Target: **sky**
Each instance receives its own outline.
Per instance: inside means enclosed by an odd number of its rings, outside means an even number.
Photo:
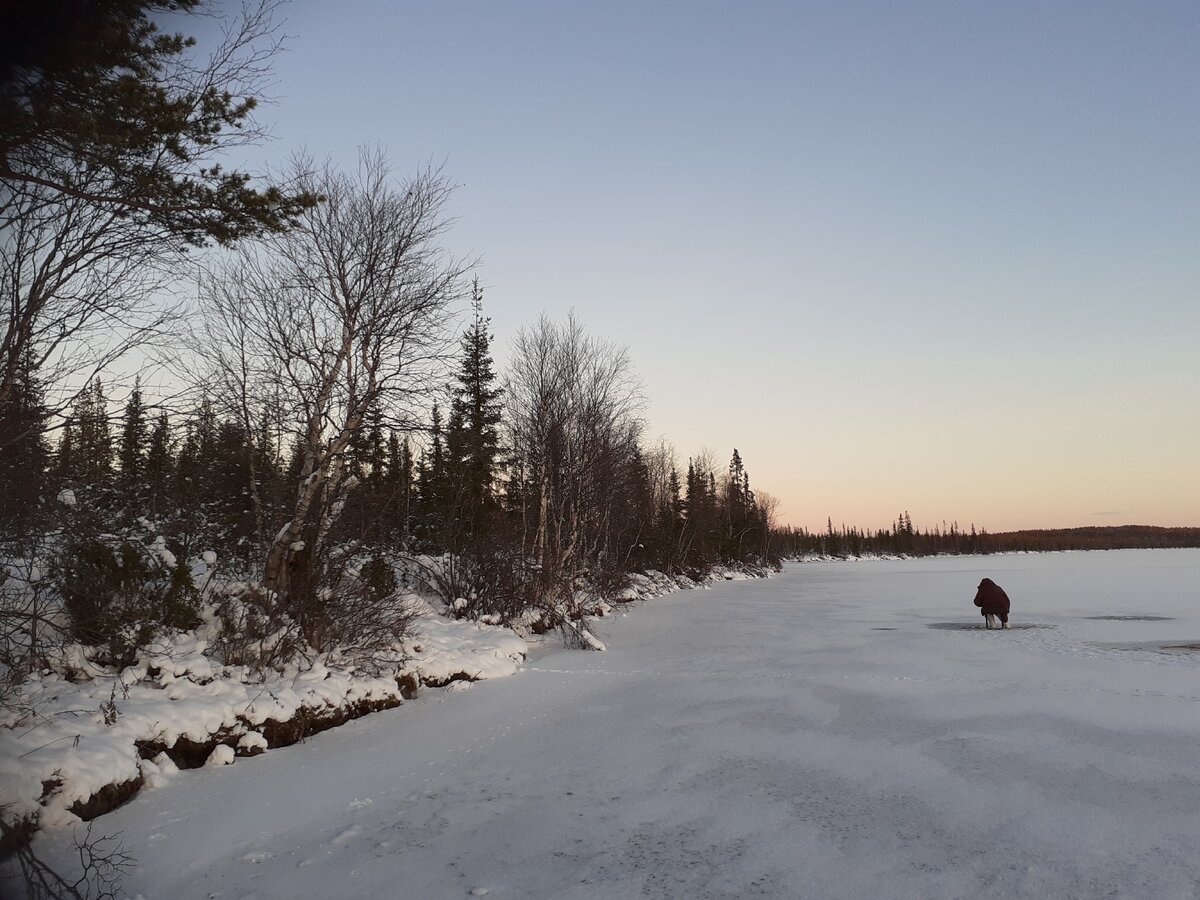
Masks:
[[[778,498],[782,523],[886,528],[905,510],[918,529],[954,522],[993,530],[1120,524],[1200,525],[1200,8],[1194,3],[984,3],[430,2],[294,0],[284,8],[289,50],[277,58],[263,159],[278,165],[299,148],[352,167],[360,144],[385,148],[400,177],[432,162],[457,183],[446,244],[454,253],[476,257],[501,369],[513,336],[543,312],[558,320],[573,310],[591,335],[627,346],[644,387],[647,440],[673,443],[682,462],[707,447],[722,468],[736,446],[756,487]]]

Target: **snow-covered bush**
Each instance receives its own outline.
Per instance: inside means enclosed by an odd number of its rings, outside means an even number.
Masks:
[[[362,566],[358,575],[364,590],[380,602],[384,602],[390,597],[394,596],[398,589],[399,584],[393,567],[386,559],[379,555],[375,555]]]
[[[366,665],[379,658],[392,659],[398,646],[417,635],[416,623],[420,615],[409,594],[401,590],[393,562],[387,557],[378,554],[361,563],[349,557],[327,570],[327,586],[322,589],[320,627],[309,637],[315,647],[323,653],[335,652]]]
[[[102,661],[120,668],[133,663],[139,650],[164,628],[185,630],[198,624],[199,595],[189,569],[158,544],[148,547],[131,540],[111,541],[98,537],[68,544],[61,557],[58,584],[64,606],[70,617],[72,633],[83,645],[102,648]]]
[[[531,572],[519,553],[494,547],[486,549],[475,549],[459,554],[447,554],[437,557],[423,556],[411,561],[408,567],[415,581],[441,600],[455,618],[477,620],[487,617],[500,622],[511,623],[522,619],[529,610],[537,605],[538,589]]]
[[[215,634],[213,649],[216,657],[228,666],[244,666],[253,671],[280,670],[304,655],[307,646],[297,624],[287,616],[274,596],[257,586],[244,583],[216,584],[212,593]]]

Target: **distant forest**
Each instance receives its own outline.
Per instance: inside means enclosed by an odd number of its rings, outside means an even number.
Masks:
[[[1164,527],[1137,525],[1080,527],[1064,529],[1037,529],[991,533],[972,524],[966,531],[952,523],[921,530],[914,527],[906,511],[888,528],[872,532],[853,527],[835,528],[831,519],[823,532],[811,532],[803,528],[780,528],[774,535],[776,551],[785,557],[822,556],[840,558],[871,556],[916,556],[1029,552],[1200,547],[1200,527]]]

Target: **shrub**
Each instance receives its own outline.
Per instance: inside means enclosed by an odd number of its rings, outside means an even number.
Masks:
[[[90,538],[67,546],[60,562],[60,588],[65,608],[70,616],[73,636],[82,643],[102,649],[104,662],[120,667],[134,663],[137,654],[162,628],[187,629],[198,624],[199,593],[193,583],[187,567],[182,561],[171,563],[144,546],[127,540],[112,544],[98,538]]]
[[[384,601],[394,595],[397,591],[399,586],[394,570],[387,560],[380,556],[375,556],[362,566],[359,577],[368,595],[377,601]]]
[[[415,563],[415,578],[427,589],[440,597],[456,618],[478,619],[486,615],[495,616],[505,623],[517,621],[530,609],[538,606],[539,586],[536,578],[519,554],[498,548],[484,550],[473,548],[459,555],[446,555],[435,560]]]

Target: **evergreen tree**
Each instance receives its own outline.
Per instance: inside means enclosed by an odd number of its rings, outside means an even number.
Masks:
[[[169,500],[171,479],[173,471],[172,442],[170,425],[166,412],[161,412],[155,422],[149,436],[145,467],[145,483],[147,494],[148,511],[151,517],[156,517],[165,511]]]
[[[365,413],[363,426],[350,439],[346,454],[347,474],[355,480],[346,482],[347,494],[341,517],[340,531],[345,532],[347,538],[358,541],[377,542],[392,532],[394,522],[387,513],[391,500],[386,490],[387,447],[384,439],[382,416],[377,406],[373,406]]]
[[[747,553],[747,546],[755,546],[751,540],[757,524],[757,511],[749,485],[749,478],[738,450],[734,448],[730,462],[723,515],[725,529],[724,542],[724,552],[727,558],[735,560],[745,560]]]
[[[316,200],[311,194],[288,194],[273,185],[257,191],[247,173],[227,170],[211,161],[214,150],[243,143],[254,130],[252,114],[257,102],[246,91],[265,60],[254,39],[271,35],[270,9],[250,10],[206,68],[184,58],[195,39],[159,31],[155,21],[164,13],[195,13],[203,11],[203,0],[123,0],[116,2],[5,4],[0,37],[0,182],[27,184],[116,209],[123,215],[143,217],[190,244],[202,244],[211,239],[224,243],[288,226]],[[79,170],[90,173],[81,187]]]
[[[632,450],[625,467],[624,490],[613,499],[618,501],[616,514],[610,518],[615,527],[614,548],[622,553],[627,565],[636,570],[643,570],[651,565],[659,558],[658,511],[655,506],[649,468],[640,449],[635,446]]]
[[[693,568],[704,569],[718,560],[720,540],[720,515],[717,504],[715,476],[710,472],[706,472],[694,460],[690,460],[685,491],[685,541],[687,548],[686,565]]]
[[[366,472],[365,477],[367,486],[378,501],[385,480],[387,463],[387,449],[384,437],[382,414],[376,406],[367,412],[367,425],[363,461]]]
[[[135,380],[135,385],[127,401],[124,413],[118,452],[118,462],[120,469],[120,488],[121,498],[127,510],[135,513],[138,501],[145,491],[145,457],[148,441],[147,426],[139,380]]]
[[[211,460],[203,469],[206,492],[205,503],[209,510],[213,524],[217,525],[227,547],[236,546],[248,553],[253,549],[257,531],[254,506],[251,491],[250,444],[244,428],[235,420],[224,420],[217,424],[211,449]]]
[[[23,530],[33,521],[45,480],[49,459],[49,450],[42,427],[46,414],[40,387],[29,366],[22,365],[13,389],[0,404],[0,433],[12,436],[11,440],[0,443],[0,533]]]
[[[442,422],[440,405],[435,401],[432,411],[430,433],[430,446],[422,455],[418,468],[417,479],[417,489],[419,505],[419,521],[415,530],[423,540],[440,549],[445,549],[444,544],[447,522],[446,486],[447,482],[446,460],[443,444]]]
[[[656,513],[656,556],[658,567],[668,574],[673,573],[681,562],[680,555],[682,534],[684,526],[684,504],[681,494],[681,487],[677,469],[672,465],[668,479],[667,493]]]
[[[72,418],[76,426],[74,454],[77,464],[75,468],[81,484],[97,488],[107,487],[111,479],[113,452],[106,401],[101,380],[97,378],[81,392],[75,404]]]
[[[265,537],[275,532],[279,526],[287,500],[286,475],[281,454],[281,434],[277,415],[272,412],[279,409],[281,405],[277,398],[270,408],[264,406],[259,422],[253,448],[256,485],[263,520],[262,525],[266,532]]]
[[[195,414],[187,424],[185,436],[176,463],[174,476],[175,490],[175,504],[187,511],[192,511],[204,500],[211,485],[211,473],[215,458],[215,445],[217,426],[217,418],[210,399],[205,397]]]
[[[74,426],[69,422],[63,428],[60,436],[55,467],[55,476],[61,483],[69,485],[78,484],[79,468]]]
[[[489,318],[484,317],[482,311],[483,293],[476,278],[472,299],[473,319],[462,340],[462,350],[453,393],[446,439],[448,477],[454,482],[453,492],[458,501],[454,504],[467,532],[475,530],[481,515],[495,508],[494,486],[500,451],[498,430],[502,415],[500,400],[502,392],[495,384],[497,378],[490,350]]]
[[[407,540],[411,529],[412,501],[414,474],[414,465],[410,444],[407,436],[402,443],[395,432],[390,431],[388,441],[388,450],[384,492],[389,501],[391,511],[391,532],[402,544]]]

